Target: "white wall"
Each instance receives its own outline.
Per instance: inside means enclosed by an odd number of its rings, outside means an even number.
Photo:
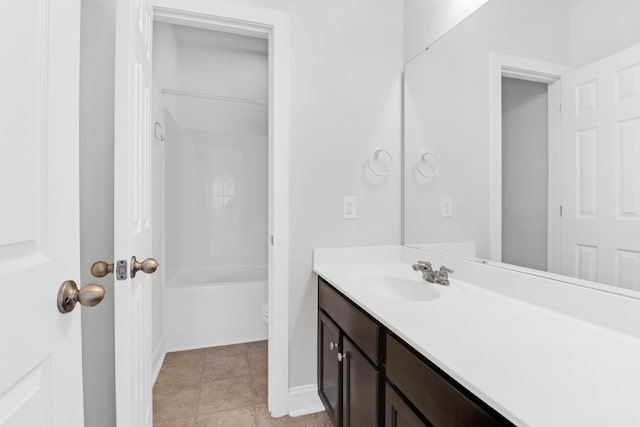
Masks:
[[[477,242],[477,255],[482,258],[489,258],[489,89],[490,51],[538,59],[560,64],[568,64],[571,60],[569,0],[491,0],[424,53],[406,66],[406,100],[405,104],[406,124],[405,152],[406,156],[405,238],[407,243],[473,241]],[[429,180],[420,177],[415,170],[416,159],[423,148],[435,152],[440,161],[440,172],[436,178]],[[453,217],[440,216],[440,199],[450,195],[453,199]],[[539,31],[543,23],[545,31]]]
[[[404,0],[404,63],[406,63],[460,22],[489,0]]]
[[[290,386],[316,383],[316,279],[312,271],[312,248],[327,247],[400,243],[400,95],[400,72],[402,65],[402,3],[395,0],[333,0],[321,2],[304,2],[293,0],[237,0],[263,7],[289,10],[291,23],[291,137],[290,310]],[[95,8],[97,14],[91,19],[83,14],[83,43],[95,43],[95,51],[84,51],[81,61],[85,67],[100,61],[101,66],[92,77],[92,84],[83,86],[82,95],[102,104],[112,102],[114,25],[113,2],[109,0],[83,0],[83,6]],[[395,168],[386,179],[376,179],[367,172],[366,161],[376,145],[390,150],[396,161]],[[95,389],[110,392],[113,382],[113,346],[107,342],[100,350],[103,356],[100,368],[104,378],[94,380]],[[345,221],[342,216],[342,199],[344,195],[357,195],[359,218]],[[112,129],[113,111],[106,108],[86,115]],[[112,162],[106,161],[100,180],[112,183]],[[109,153],[112,148],[112,141],[105,132],[96,144]],[[101,412],[92,412],[112,426],[113,406]],[[100,186],[100,195],[109,194],[108,187]],[[110,206],[103,211],[106,218],[112,217]],[[87,133],[97,141],[93,129]],[[101,321],[95,328],[104,327]]]
[[[390,0],[369,0],[333,1],[319,3],[267,0],[248,0],[244,3],[289,10],[291,22],[291,244],[290,298],[291,370],[290,382],[292,386],[312,384],[316,382],[316,282],[312,270],[312,251],[313,247],[342,246],[400,242],[399,158],[400,154],[399,80],[402,63],[402,8],[397,2]],[[387,179],[374,179],[366,168],[366,161],[376,145],[391,150],[397,166]],[[342,198],[346,195],[358,196],[358,220],[342,219]],[[211,87],[211,93],[221,92],[225,87]]]
[[[604,57],[640,42],[640,1],[636,0],[571,0],[572,16],[571,22],[572,38],[573,63],[576,68],[589,64]]]
[[[400,175],[398,167],[400,158],[400,72],[402,65],[402,3],[395,0],[333,0],[318,2],[291,0],[242,0],[243,3],[289,11],[291,30],[291,84],[290,255],[290,386],[316,384],[316,322],[317,282],[312,270],[312,248],[317,247],[331,247],[396,243],[400,242]],[[387,179],[373,179],[365,163],[376,145],[389,149],[396,161],[395,168]],[[345,195],[357,196],[357,220],[342,219],[342,202]]]
[[[92,263],[99,260],[113,262],[113,114],[115,2],[104,0],[82,0],[80,70],[80,205],[81,284],[98,283],[106,289],[105,299],[96,307],[82,309],[82,335],[84,402],[85,425],[89,427],[115,427],[114,331],[113,275],[100,279],[92,277],[89,271]],[[73,401],[72,406],[80,403]]]
[[[166,242],[167,248],[175,259],[166,258],[173,264],[168,283],[177,271],[217,267],[240,266],[266,266],[268,243],[268,159],[267,155],[268,141],[267,136],[218,133],[181,129],[179,139],[170,137],[164,142],[167,150],[176,154],[166,166],[166,192],[168,220]]]
[[[405,240],[410,243],[477,241],[478,257],[489,258],[489,52],[496,52],[578,67],[587,61],[609,54],[640,41],[640,29],[637,19],[640,14],[640,2],[621,0],[610,2],[602,0],[490,0],[406,67],[406,162]],[[434,150],[440,157],[440,175],[432,180],[420,179],[412,166],[422,148]],[[442,196],[453,196],[453,218],[440,218],[440,200]]]

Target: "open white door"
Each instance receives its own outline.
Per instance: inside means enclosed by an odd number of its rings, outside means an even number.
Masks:
[[[115,86],[114,197],[114,258],[116,262],[123,260],[127,263],[127,273],[121,276],[116,265],[114,292],[116,399],[117,423],[119,427],[152,427],[151,341],[151,300],[150,277],[142,272],[133,277],[132,257],[144,258],[150,256],[151,243],[150,200],[150,132],[151,52],[152,20],[150,4],[147,0],[118,0],[116,22]]]
[[[562,273],[580,278],[628,288],[640,290],[640,44],[568,74],[562,78],[563,104],[562,120],[563,124],[563,180],[562,253]]]
[[[64,315],[57,309],[57,293],[62,282],[79,279],[79,166],[78,157],[80,0],[30,0],[5,2],[0,15],[2,65],[0,69],[0,133],[0,205],[0,288],[6,297],[0,315],[0,426],[34,426],[79,427],[84,424],[82,387],[81,316],[79,306]]]

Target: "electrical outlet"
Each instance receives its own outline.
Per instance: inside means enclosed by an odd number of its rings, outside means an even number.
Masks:
[[[441,197],[441,217],[451,217],[453,216],[452,207],[452,197],[450,196],[444,196],[446,197]]]
[[[344,219],[355,219],[356,217],[356,197],[354,196],[345,196],[344,198],[343,207],[343,211]]]

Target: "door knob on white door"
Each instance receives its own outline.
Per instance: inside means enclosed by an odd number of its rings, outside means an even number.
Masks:
[[[79,289],[74,281],[70,280],[63,282],[59,289],[57,300],[57,304],[58,308],[61,313],[68,313],[72,311],[78,302],[84,306],[91,307],[97,305],[104,299],[105,291],[102,286],[95,284],[90,284]]]
[[[130,272],[131,277],[133,279],[138,271],[142,271],[148,274],[154,273],[158,269],[159,263],[153,258],[147,258],[141,262],[137,261],[136,257],[132,255],[131,262],[131,267]]]
[[[90,270],[92,275],[95,277],[103,277],[110,273],[114,273],[114,264],[112,263],[110,264],[104,261],[98,261],[93,263]]]

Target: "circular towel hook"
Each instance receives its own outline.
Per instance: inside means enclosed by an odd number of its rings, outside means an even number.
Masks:
[[[154,127],[154,136],[158,141],[163,142],[165,141],[165,137],[163,131],[162,125],[158,122],[155,122]],[[160,130],[160,134],[158,134],[158,130]]]
[[[389,151],[379,147],[376,147],[373,152],[373,156],[369,157],[368,162],[368,167],[373,174],[377,176],[386,176],[390,174],[393,164],[393,158]],[[375,169],[372,164],[372,159],[379,159],[381,154],[386,155],[389,159],[389,166],[386,171],[381,172]]]
[[[439,161],[437,156],[433,152],[424,150],[418,157],[416,164],[416,168],[419,174],[425,178],[433,178],[438,175],[439,169]],[[426,173],[420,166],[421,163],[427,163],[428,159],[432,159],[432,163],[433,171],[431,174]]]

